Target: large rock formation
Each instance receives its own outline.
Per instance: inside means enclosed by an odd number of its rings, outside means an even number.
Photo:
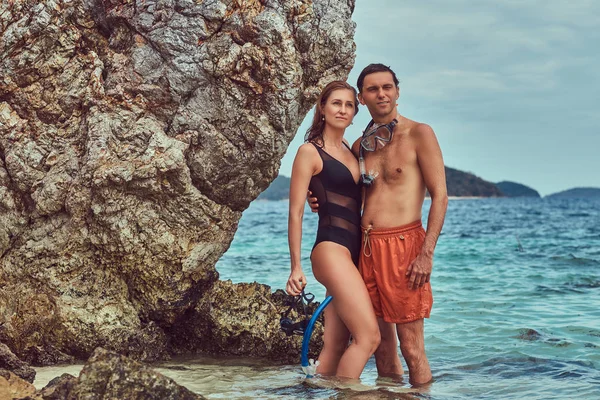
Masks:
[[[352,0],[7,0],[0,2],[0,340],[23,360],[40,365],[87,357],[98,345],[147,361],[163,357],[180,321],[196,314],[209,300],[199,301],[219,277],[213,266],[232,240],[241,212],[277,174],[279,162],[301,121],[326,82],[346,77],[354,62]],[[203,329],[186,329],[201,334]]]

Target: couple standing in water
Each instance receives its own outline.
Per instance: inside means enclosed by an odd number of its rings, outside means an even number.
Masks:
[[[317,374],[358,379],[369,359],[374,353],[379,376],[402,377],[403,371],[397,349],[397,337],[400,342],[400,349],[408,367],[411,384],[418,385],[431,381],[432,377],[425,351],[423,319],[429,317],[433,301],[430,283],[434,250],[443,224],[447,206],[446,182],[442,154],[433,130],[427,125],[410,120],[398,114],[396,101],[399,97],[398,79],[390,68],[381,64],[371,64],[362,71],[357,82],[358,92],[346,82],[334,81],[327,85],[318,99],[312,124],[307,133],[306,142],[299,149],[293,164],[290,188],[288,234],[292,270],[285,290],[291,295],[299,295],[307,282],[300,263],[302,221],[307,191],[312,192],[311,208],[319,212],[317,238],[311,254],[313,274],[334,299],[325,310],[324,346],[320,354]],[[342,136],[358,111],[358,102],[367,107],[373,119],[362,136],[351,147]],[[421,224],[421,210],[427,190],[431,195],[431,203],[426,232]]]

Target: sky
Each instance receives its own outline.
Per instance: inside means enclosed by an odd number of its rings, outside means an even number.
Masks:
[[[513,181],[535,188],[542,196],[575,187],[600,187],[600,1],[593,0],[505,0],[491,1],[465,0],[441,1],[357,0],[353,18],[356,23],[356,61],[347,81],[354,86],[361,70],[370,63],[377,62],[391,66],[400,80],[399,113],[405,117],[428,124],[434,129],[442,150],[446,166],[470,172],[490,182]],[[290,176],[293,161],[313,114],[312,109],[305,118],[281,163],[280,175]],[[352,144],[370,120],[367,108],[363,106],[346,132],[346,137]]]

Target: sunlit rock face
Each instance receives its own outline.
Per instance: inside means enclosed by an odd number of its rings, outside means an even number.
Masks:
[[[219,277],[213,265],[230,245],[242,211],[276,177],[281,157],[322,87],[333,79],[345,79],[354,62],[353,0],[161,0],[3,0],[0,4],[0,340],[22,359],[38,366],[87,357],[98,345],[140,359],[160,359],[172,350],[172,336],[182,318],[194,310]]]

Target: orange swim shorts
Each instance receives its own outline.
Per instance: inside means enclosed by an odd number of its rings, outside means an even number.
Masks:
[[[359,261],[359,270],[368,290],[376,315],[383,318],[385,322],[400,323],[405,323],[424,318],[429,318],[433,303],[433,299],[430,282],[417,289],[409,289],[409,278],[406,274],[407,268],[420,252],[425,238],[425,231],[420,221],[416,221],[407,225],[395,228],[386,228],[378,229],[362,227],[363,235],[362,246]]]

